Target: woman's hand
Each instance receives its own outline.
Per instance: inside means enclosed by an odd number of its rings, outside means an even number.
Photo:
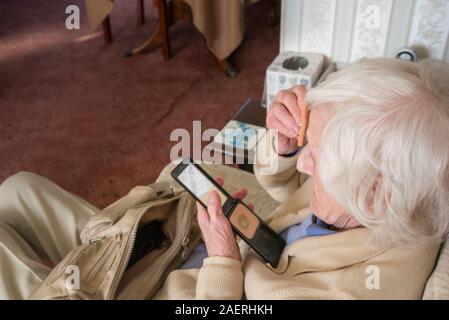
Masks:
[[[208,198],[207,211],[202,205],[197,202],[198,217],[198,221],[209,256],[215,256],[228,257],[240,261],[242,260],[235,236],[229,221],[224,215],[222,211],[222,206],[220,198],[216,191],[211,191]],[[232,195],[235,198],[242,199],[246,197],[247,193],[247,189],[240,189]],[[223,179],[217,177],[217,181],[221,186],[223,183]]]
[[[299,131],[301,119],[300,118],[300,110],[299,105],[304,100],[307,90],[304,86],[296,86],[288,90],[283,90],[278,93],[275,100],[270,107],[266,118],[267,128],[270,129],[274,129],[278,130],[277,149],[278,154],[287,154],[297,150],[297,138]]]

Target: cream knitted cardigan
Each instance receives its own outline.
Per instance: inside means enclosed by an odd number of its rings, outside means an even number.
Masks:
[[[377,245],[370,243],[370,231],[364,227],[329,235],[306,238],[295,242],[286,247],[276,269],[265,263],[245,244],[239,243],[242,253],[243,263],[225,257],[207,257],[201,269],[177,270],[170,273],[163,286],[153,299],[339,299],[420,299],[435,262],[439,247],[438,243],[418,243],[403,246]],[[277,157],[271,152],[271,159],[263,159],[260,155],[254,170],[261,185],[275,198],[283,203],[268,217],[269,223],[277,232],[290,225],[303,221],[310,212],[309,204],[312,190],[312,179],[306,179],[296,171],[296,157],[288,158]],[[270,175],[262,175],[263,167],[259,164],[268,161],[277,161],[278,165],[277,170]],[[268,136],[263,147],[272,148]]]

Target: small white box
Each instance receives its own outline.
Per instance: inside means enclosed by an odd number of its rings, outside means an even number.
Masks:
[[[304,85],[308,88],[311,88],[317,81],[322,71],[324,63],[324,55],[316,53],[307,53],[287,51],[279,54],[270,65],[267,70],[266,77],[266,106],[269,107],[275,98],[277,93],[281,90],[287,89],[297,85]]]

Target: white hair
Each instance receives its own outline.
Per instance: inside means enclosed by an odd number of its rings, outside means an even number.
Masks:
[[[371,229],[375,240],[384,240],[396,243],[419,239],[441,239],[446,237],[449,229],[449,64],[426,59],[418,64],[396,59],[365,59],[329,76],[323,84],[309,91],[306,98],[310,108],[324,105],[335,108],[335,112],[325,126],[320,147],[318,170],[325,190],[363,225]]]

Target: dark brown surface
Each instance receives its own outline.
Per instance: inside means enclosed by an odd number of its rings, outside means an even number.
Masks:
[[[106,44],[108,44],[112,43],[113,39],[111,25],[110,20],[110,16],[106,17],[104,21],[102,22],[103,34],[105,41]]]
[[[162,51],[164,58],[166,61],[170,59],[172,55],[171,50],[171,48],[169,36],[169,26],[167,12],[167,5],[166,1],[162,0],[157,0],[157,4],[161,29],[160,30],[160,36]]]
[[[262,1],[247,10],[247,35],[233,62],[240,72],[236,78],[226,78],[215,66],[200,35],[191,24],[179,23],[170,30],[173,58],[165,63],[159,50],[127,59],[122,57],[126,51],[143,41],[154,27],[156,10],[152,5],[146,5],[147,23],[136,29],[136,10],[134,1],[117,0],[117,5],[111,16],[114,41],[110,46],[103,43],[101,28],[95,37],[89,37],[83,0],[29,0],[25,1],[1,0],[0,5],[0,181],[22,169],[46,176],[68,190],[101,207],[124,195],[133,185],[151,183],[169,161],[170,148],[176,143],[169,140],[170,132],[176,128],[185,128],[192,132],[192,120],[201,120],[203,129],[213,127],[220,130],[247,97],[261,99],[265,69],[278,53],[279,29],[270,27],[267,19],[272,7],[270,1]],[[68,30],[64,28],[65,6],[78,3],[82,11],[81,30]]]
[[[248,99],[243,104],[236,114],[231,119],[239,121],[262,127],[266,127],[266,109],[262,107],[259,100],[252,99]]]
[[[137,25],[143,25],[145,22],[145,7],[144,0],[136,0],[136,7],[137,21]]]

